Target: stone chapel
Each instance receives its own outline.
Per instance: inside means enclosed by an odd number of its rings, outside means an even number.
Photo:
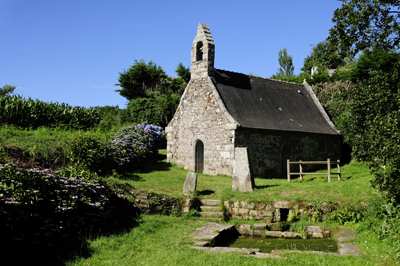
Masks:
[[[340,159],[341,151],[341,135],[335,128],[310,87],[305,81],[302,85],[228,71],[214,68],[215,45],[208,26],[200,22],[191,50],[191,79],[182,95],[180,103],[173,118],[166,129],[167,137],[167,160],[194,172],[216,175],[221,174],[235,176],[235,171],[240,173],[240,168],[248,167],[251,177],[268,178],[285,178],[287,174],[286,159],[310,161],[333,159]],[[312,166],[305,165],[304,170],[314,170]]]

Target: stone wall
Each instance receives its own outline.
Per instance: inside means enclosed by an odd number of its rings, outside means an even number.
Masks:
[[[330,208],[326,203],[322,203],[318,206],[314,206],[313,204],[306,202],[295,202],[280,200],[273,202],[268,203],[258,202],[249,202],[236,200],[234,201],[224,201],[224,205],[229,213],[230,213],[233,219],[240,219],[255,220],[262,221],[266,223],[274,223],[278,222],[287,221],[287,220],[291,214],[296,212],[296,206],[298,210],[298,215],[304,215],[307,211],[310,216],[313,216],[318,209],[320,216],[326,218],[329,214],[329,210],[331,211],[333,209],[331,205]]]
[[[335,160],[340,159],[341,145],[341,141],[340,136],[334,135],[327,135],[297,132],[274,131],[269,130],[237,128],[235,135],[235,147],[247,147],[249,152],[250,167],[252,176],[262,178],[286,178],[286,159],[290,158],[291,161],[305,160],[316,161],[324,161],[328,159]],[[326,169],[326,165],[303,165],[303,171],[314,171],[318,169]],[[292,170],[298,172],[298,166],[292,165]]]
[[[234,149],[234,141],[236,124],[227,118],[226,110],[224,110],[218,102],[219,96],[210,78],[199,79],[191,80],[182,97],[182,99],[173,119],[166,129],[167,135],[167,160],[191,171],[195,171],[195,146],[197,140],[202,140],[204,147],[204,174],[221,174],[232,175],[233,171]]]

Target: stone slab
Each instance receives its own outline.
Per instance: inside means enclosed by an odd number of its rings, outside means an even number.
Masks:
[[[183,188],[183,192],[191,192],[196,190],[197,184],[197,174],[192,172],[188,172]]]
[[[277,201],[275,202],[274,203],[274,208],[278,209],[282,208],[286,209],[290,209],[291,207],[291,206],[290,202],[286,201]]]
[[[197,235],[192,238],[196,239],[211,239],[215,238],[218,234],[219,233],[204,232],[202,232]]]
[[[221,201],[220,200],[208,199],[201,199],[202,204],[205,205],[219,205]]]
[[[267,228],[267,224],[253,224],[253,229],[256,230],[263,230]]]
[[[250,225],[248,224],[243,224],[238,227],[238,232],[243,235],[250,235],[252,234],[252,230]]]
[[[190,248],[201,250],[207,253],[218,253],[233,252],[247,254],[255,254],[260,251],[259,249],[255,249],[239,248],[221,247],[207,247],[191,246],[187,246]]]
[[[314,232],[317,233],[322,233],[323,231],[321,227],[319,226],[307,226],[307,232],[314,233]]]
[[[196,241],[195,240],[194,245],[202,247],[206,247],[210,246],[209,242],[205,241]]]
[[[290,232],[286,231],[288,232],[283,232],[283,237],[286,238],[301,238],[297,233],[293,232]]]
[[[235,157],[233,170],[232,185],[232,190],[240,192],[252,192],[254,189],[254,181],[251,176],[247,148],[245,147],[235,147]]]
[[[280,231],[266,231],[265,234],[266,237],[278,237],[276,238],[282,237],[282,232]]]

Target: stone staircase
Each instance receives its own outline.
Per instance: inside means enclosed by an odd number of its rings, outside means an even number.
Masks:
[[[202,203],[200,215],[204,218],[219,218],[219,219],[223,218],[223,214],[222,209],[220,206],[221,201],[220,200],[206,199],[202,199],[201,202]]]

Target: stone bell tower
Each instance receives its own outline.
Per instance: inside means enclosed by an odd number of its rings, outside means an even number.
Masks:
[[[196,35],[192,45],[191,56],[191,79],[197,79],[206,77],[211,76],[212,70],[214,69],[215,47],[214,41],[211,35],[209,28],[206,24],[200,23],[199,24]]]

